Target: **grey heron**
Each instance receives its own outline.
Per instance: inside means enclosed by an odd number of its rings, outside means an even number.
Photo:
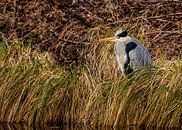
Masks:
[[[122,74],[125,76],[129,73],[130,73],[138,68],[146,66],[148,67],[152,65],[152,60],[150,55],[148,51],[139,41],[134,38],[130,36],[129,36],[127,31],[122,29],[118,29],[120,30],[117,30],[114,36],[115,37],[107,38],[105,39],[107,40],[116,42],[115,43],[115,52],[116,58],[118,65],[121,70]]]

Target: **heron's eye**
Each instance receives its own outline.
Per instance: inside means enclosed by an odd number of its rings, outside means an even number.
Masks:
[[[117,35],[119,39],[121,37],[126,37],[128,35],[127,31],[124,31],[122,32]]]

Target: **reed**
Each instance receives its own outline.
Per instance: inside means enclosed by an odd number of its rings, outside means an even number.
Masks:
[[[68,123],[77,124],[87,124],[93,126],[124,126],[128,125],[168,127],[180,127],[181,121],[182,106],[181,102],[182,92],[181,86],[182,82],[181,78],[182,74],[182,63],[181,59],[170,61],[164,58],[160,58],[154,62],[155,67],[147,68],[143,68],[133,73],[127,78],[122,77],[115,62],[115,58],[113,52],[113,47],[112,43],[101,43],[96,40],[90,52],[90,58],[87,62],[72,69],[66,69],[58,64],[56,62],[49,52],[43,52],[38,49],[34,50],[30,47],[24,46],[19,40],[8,40],[2,34],[0,48],[1,52],[0,57],[0,103],[0,122],[24,122],[30,124]]]
[[[182,123],[182,88],[181,90],[182,82],[182,66],[181,55],[182,43],[181,30],[182,24],[181,19],[182,1],[143,1],[91,0],[84,1],[80,0],[70,0],[64,1],[56,0],[42,1],[38,0],[24,1],[9,0],[0,2],[0,29],[0,122],[23,122],[29,125],[36,124],[50,124],[54,123],[79,124],[84,124],[92,126],[124,126],[131,125],[151,127],[151,126],[164,127],[180,127]],[[114,35],[114,32],[120,27],[124,28],[134,37],[141,41],[151,54],[154,61],[154,66],[150,68],[143,68],[134,72],[126,78],[122,77],[115,60],[113,43],[100,40]]]

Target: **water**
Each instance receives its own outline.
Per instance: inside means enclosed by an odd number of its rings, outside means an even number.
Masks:
[[[79,125],[81,126],[68,126],[64,125],[54,126],[29,126],[25,124],[15,123],[13,124],[0,124],[0,130],[182,130],[182,127],[181,129],[179,128],[147,128],[131,127],[120,127],[116,128],[110,127],[99,127],[95,128],[87,126]]]

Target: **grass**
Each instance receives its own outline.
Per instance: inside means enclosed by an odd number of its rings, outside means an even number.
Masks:
[[[142,126],[149,127],[153,126],[162,127],[181,127],[182,121],[182,92],[181,88],[182,84],[181,76],[182,76],[181,45],[181,19],[182,1],[176,1],[115,1],[112,0],[96,1],[91,0],[83,1],[70,0],[61,2],[56,0],[46,1],[39,1],[33,0],[28,2],[20,1],[4,1],[0,2],[1,7],[0,22],[0,122],[14,123],[19,122],[27,123],[29,125],[46,124],[84,124],[92,127],[99,126],[110,126],[114,127],[127,126]],[[112,36],[119,27],[126,29],[134,37],[143,43],[148,49],[151,54],[154,61],[154,67],[148,68],[144,68],[133,73],[127,78],[122,77],[115,60],[114,47],[112,43],[106,42],[101,43],[98,39]]]
[[[70,70],[60,66],[55,62],[49,52],[41,52],[39,49],[33,50],[28,46],[24,46],[19,40],[8,40],[1,33],[0,56],[0,114],[0,122],[24,122],[30,124],[64,123],[83,124],[88,124],[92,126],[98,126],[102,125],[111,126],[127,126],[127,125],[168,127],[181,127],[182,99],[182,90],[181,88],[182,82],[181,78],[182,74],[182,63],[181,59],[170,61],[164,58],[161,58],[155,61],[155,67],[148,68],[144,68],[135,72],[128,78],[122,78],[115,62],[115,58],[113,52],[113,44],[108,44],[102,45],[96,41],[90,53],[90,60],[83,65]],[[113,35],[111,34],[107,34],[107,30],[103,35]],[[98,33],[94,33],[94,29],[93,34],[98,35]]]

